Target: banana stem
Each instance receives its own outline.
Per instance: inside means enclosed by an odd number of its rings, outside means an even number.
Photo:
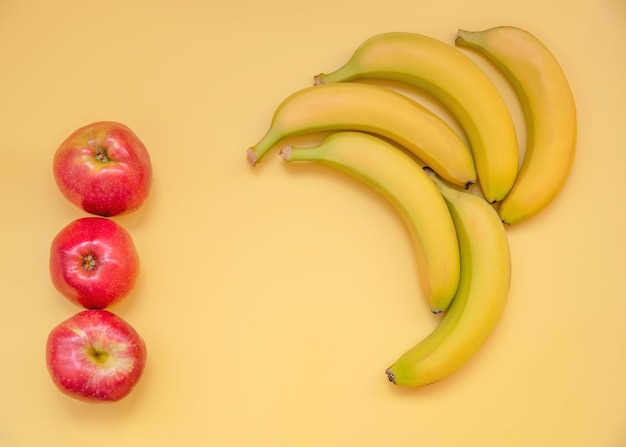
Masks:
[[[254,149],[255,148],[249,148],[246,153],[247,161],[251,166],[255,166],[258,159],[258,155]]]
[[[317,147],[306,148],[304,147],[295,147],[290,145],[286,145],[280,150],[279,154],[285,162],[302,161],[319,161],[323,158],[320,152]]]

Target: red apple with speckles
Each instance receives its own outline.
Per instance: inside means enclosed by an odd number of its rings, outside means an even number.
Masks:
[[[85,310],[74,315],[53,328],[48,337],[46,347],[46,364],[51,377],[56,386],[65,394],[76,399],[89,402],[113,402],[121,400],[132,391],[142,376],[145,366],[147,355],[146,345],[141,336],[127,321],[107,310]]]
[[[152,168],[149,154],[144,144],[129,127],[121,123],[110,121],[102,121],[89,124],[76,130],[64,140],[55,153],[53,161],[53,174],[59,190],[70,202],[91,214],[110,217],[135,211],[141,207],[149,195],[152,182]]]
[[[131,235],[120,225],[108,218],[100,217],[85,217],[74,220],[59,231],[51,243],[49,263],[50,276],[54,287],[65,297],[72,302],[88,309],[103,309],[126,297],[134,287],[139,273],[140,263],[138,254]]]

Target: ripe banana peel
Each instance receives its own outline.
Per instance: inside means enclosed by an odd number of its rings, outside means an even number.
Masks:
[[[527,125],[527,145],[519,174],[510,192],[500,205],[499,212],[501,219],[508,224],[516,224],[536,215],[550,204],[562,188],[570,172],[574,160],[577,134],[576,106],[573,94],[563,69],[551,51],[538,38],[526,31],[512,26],[502,26],[474,32],[458,30],[456,45],[474,49],[483,54],[497,66],[510,82],[520,101]]]
[[[433,175],[433,179],[446,201],[456,229],[460,254],[460,278],[458,290],[451,304],[436,328],[424,339],[404,354],[386,370],[389,380],[397,385],[417,387],[427,385],[443,379],[461,368],[481,347],[495,328],[505,307],[510,287],[511,263],[508,239],[504,226],[494,208],[483,199],[468,192],[456,190]]]
[[[519,172],[517,137],[509,111],[496,87],[478,65],[454,46],[414,33],[382,33],[362,42],[345,65],[333,72],[315,76],[316,85],[290,95],[277,107],[268,130],[259,142],[247,150],[248,162],[254,166],[274,147],[290,137],[309,133],[334,132],[315,147],[282,147],[280,154],[286,162],[319,162],[359,179],[389,200],[402,217],[411,236],[417,258],[419,281],[431,310],[443,316],[435,329],[386,369],[387,379],[399,386],[419,387],[437,382],[458,370],[480,349],[496,327],[507,303],[511,278],[511,257],[505,225],[517,224],[537,214],[552,202],[565,183],[574,159],[577,133],[576,104],[564,71],[548,48],[533,35],[516,27],[502,26],[474,32],[459,30],[454,44],[478,51],[494,63],[509,80],[520,100],[527,126],[527,145]],[[470,144],[469,148],[447,123],[408,97],[379,85],[351,81],[374,78],[402,82],[421,88],[441,101],[456,116]],[[466,190],[477,180],[485,198]]]
[[[317,84],[331,84],[362,79],[381,79],[401,82],[415,86],[427,92],[442,102],[458,120],[469,141],[481,187],[487,200],[491,202],[502,200],[512,187],[518,171],[518,144],[516,131],[509,110],[500,93],[492,81],[476,63],[455,47],[437,39],[419,34],[403,32],[389,32],[376,35],[364,41],[355,51],[346,64],[333,72],[320,74],[314,77]]]
[[[435,314],[447,309],[457,290],[460,275],[458,242],[453,222],[442,195],[426,173],[412,158],[381,138],[361,132],[338,132],[326,138],[320,145],[313,147],[296,147],[286,146],[279,152],[286,162],[304,161],[321,163],[339,170],[356,178],[370,186],[388,200],[395,208],[403,219],[412,238],[418,262],[419,281],[431,309]]]
[[[288,97],[277,107],[268,130],[261,140],[247,151],[248,162],[254,166],[275,146],[287,137],[311,133],[334,131],[361,131],[379,135],[396,143],[411,152],[424,164],[452,183],[465,187],[476,181],[476,171],[470,150],[455,131],[435,114],[404,95],[380,86],[358,83],[345,83],[308,87],[296,92]]]

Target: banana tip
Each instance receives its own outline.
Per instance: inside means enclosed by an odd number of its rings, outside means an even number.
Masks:
[[[257,154],[253,148],[249,148],[246,153],[247,162],[252,166],[256,165],[258,159],[258,155]]]
[[[285,161],[289,161],[289,160],[291,156],[291,146],[288,145],[280,149],[279,154],[281,158]]]
[[[385,372],[387,376],[389,381],[395,384],[395,378],[393,373],[388,369],[387,368],[386,372]]]
[[[463,40],[463,36],[467,33],[467,31],[462,29],[458,29],[457,32],[457,34],[455,38],[455,43],[461,40]]]
[[[314,86],[322,85],[326,83],[324,79],[322,74],[317,74],[319,75],[315,75],[314,78],[313,82]]]

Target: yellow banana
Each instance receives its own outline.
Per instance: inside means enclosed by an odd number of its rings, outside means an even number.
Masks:
[[[476,181],[476,172],[470,150],[455,131],[440,118],[404,95],[383,87],[373,85],[352,83],[308,87],[296,92],[285,99],[277,108],[268,131],[258,143],[247,151],[248,162],[253,166],[261,160],[263,156],[277,144],[287,137],[318,132],[347,130],[368,132],[385,137],[412,152],[419,160],[449,181],[460,186],[467,186]]]
[[[574,97],[565,74],[552,52],[536,37],[524,30],[514,27],[503,26],[475,32],[459,30],[456,40],[457,45],[476,49],[495,64],[509,80],[519,98],[526,119],[528,138],[521,169],[513,188],[500,205],[499,212],[501,219],[508,224],[515,224],[535,215],[551,203],[561,189],[567,178],[574,160],[577,132],[576,107]]]
[[[424,171],[410,156],[399,150],[395,146],[376,136],[359,132],[339,132],[332,134],[316,147],[297,147],[285,146],[280,153],[286,162],[302,161],[319,162],[337,169],[362,181],[377,191],[391,203],[402,217],[412,238],[417,258],[420,285],[432,311],[438,313],[446,309],[449,305],[456,292],[460,275],[458,242],[453,222],[442,196],[435,185]]]
[[[459,244],[461,268],[459,286],[453,301],[436,328],[428,336],[398,359],[386,372],[390,381],[401,386],[423,386],[445,378],[459,369],[479,350],[496,325],[503,311],[509,293],[511,264],[508,241],[504,226],[494,208],[483,199],[471,193],[455,190],[432,175],[447,203],[456,229]]]
[[[458,49],[437,39],[414,33],[390,32],[376,35],[366,40],[359,46],[345,65],[332,73],[316,75],[315,80],[320,85],[368,78],[392,80],[416,86],[432,95],[448,108],[457,119],[468,139],[473,155],[479,181],[487,201],[494,202],[503,199],[512,186],[518,172],[518,142],[514,124],[507,106],[495,85],[480,67]]]

